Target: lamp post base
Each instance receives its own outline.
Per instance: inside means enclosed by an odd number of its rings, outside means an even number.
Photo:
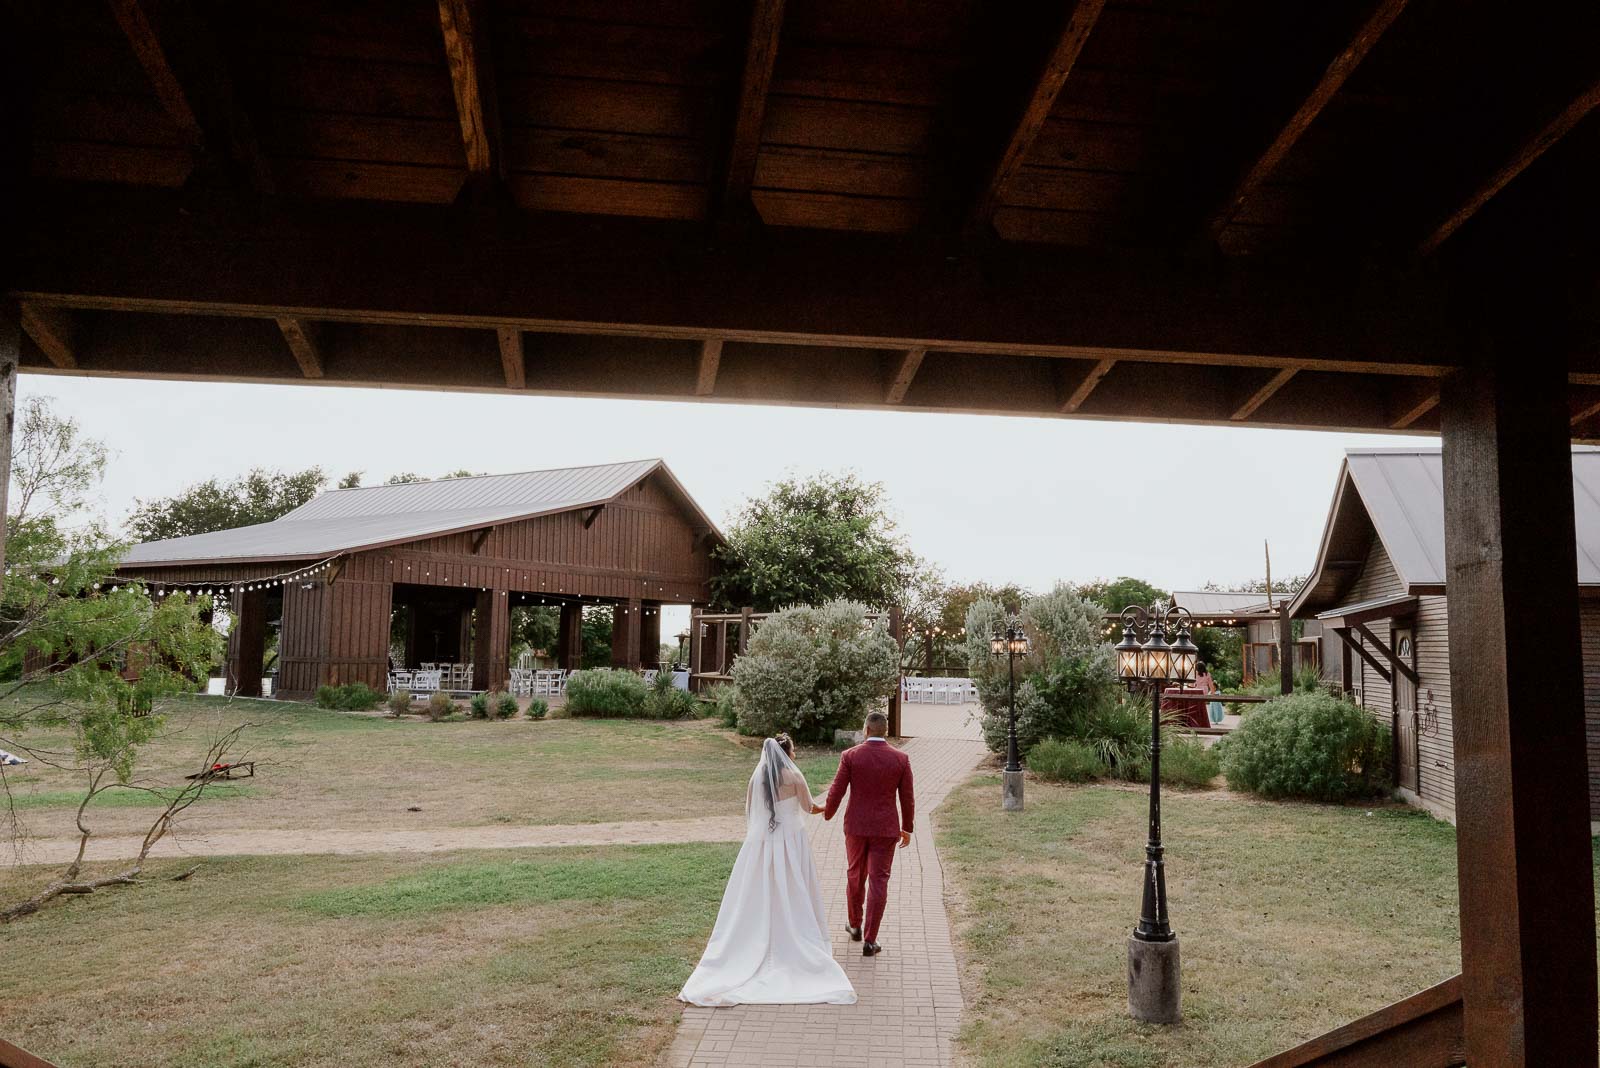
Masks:
[[[1175,1024],[1181,1020],[1181,995],[1178,939],[1174,936],[1169,942],[1149,942],[1130,937],[1128,944],[1128,1001],[1130,1014],[1135,1020],[1146,1023]]]
[[[1022,770],[1016,771],[1003,771],[1002,802],[1002,811],[1021,811],[1024,806],[1024,774]]]

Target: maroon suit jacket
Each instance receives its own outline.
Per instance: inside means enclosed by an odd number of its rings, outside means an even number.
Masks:
[[[825,805],[825,818],[833,818],[848,789],[850,800],[844,816],[844,832],[847,836],[868,837],[897,837],[902,830],[908,833],[914,830],[913,779],[909,757],[887,742],[869,741],[849,749],[842,755],[838,770],[828,792]],[[899,814],[895,811],[897,795],[899,800]]]

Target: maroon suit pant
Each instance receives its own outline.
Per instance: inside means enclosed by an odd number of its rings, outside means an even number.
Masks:
[[[880,923],[886,906],[889,881],[896,848],[899,842],[899,837],[859,836],[845,835],[847,859],[847,908],[849,926],[861,928],[866,942],[876,942]]]

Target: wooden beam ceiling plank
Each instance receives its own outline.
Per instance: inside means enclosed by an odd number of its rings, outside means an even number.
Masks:
[[[1229,416],[1230,420],[1237,422],[1246,420],[1285,386],[1297,373],[1296,368],[1285,368],[1272,373],[1268,380],[1259,386],[1234,409]]]
[[[1099,359],[1076,377],[1062,381],[1057,394],[1062,397],[1057,409],[1065,415],[1078,411],[1095,389],[1117,363],[1116,359]]]
[[[276,322],[305,378],[321,378],[326,373],[318,341],[315,324],[303,319],[294,317],[280,317]]]
[[[721,339],[711,338],[703,340],[697,359],[696,383],[694,392],[698,396],[711,396],[714,392],[724,343]]]
[[[920,367],[927,352],[926,348],[917,347],[906,350],[898,359],[895,371],[886,389],[884,403],[894,405],[902,403]]]
[[[1507,160],[1472,191],[1457,208],[1429,233],[1417,247],[1417,256],[1428,257],[1506,186],[1567,134],[1577,124],[1600,104],[1600,79],[1596,79],[1572,98],[1563,108],[1517,148]]]
[[[492,51],[487,40],[484,9],[476,0],[438,0],[438,10],[468,171],[473,175],[504,180],[505,165],[500,117],[493,73]]]
[[[1004,186],[1021,166],[1055,104],[1104,8],[1106,0],[1078,0],[1060,30],[1040,72],[1034,80],[1018,115],[1013,122],[997,157],[987,170],[968,214],[968,229],[981,230],[990,227]]]
[[[1316,83],[1285,122],[1277,128],[1263,149],[1252,158],[1232,187],[1224,201],[1207,220],[1207,230],[1213,241],[1221,236],[1248,198],[1266,182],[1404,9],[1407,0],[1380,0],[1348,43],[1328,65]]]
[[[192,148],[204,144],[205,134],[190,102],[188,94],[174,70],[164,47],[149,16],[144,0],[109,0],[113,15],[132,49],[137,60],[149,81],[162,108]]]
[[[784,0],[754,0],[751,7],[744,54],[729,134],[719,170],[720,180],[713,183],[712,218],[731,220],[755,214],[750,197],[753,187],[769,91],[775,65],[784,13]]]
[[[19,304],[19,315],[21,327],[56,368],[71,370],[79,367],[76,352],[76,332],[71,313],[63,309],[26,301]]]
[[[1406,429],[1439,406],[1441,394],[1441,382],[1437,379],[1428,379],[1409,387],[1401,386],[1387,404],[1390,429]]]
[[[506,384],[508,388],[519,389],[526,389],[526,363],[525,340],[523,331],[510,327],[499,327],[497,331],[498,345]]]

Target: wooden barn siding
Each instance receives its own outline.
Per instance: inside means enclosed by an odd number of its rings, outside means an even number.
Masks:
[[[1580,602],[1580,625],[1584,672],[1584,695],[1586,719],[1586,744],[1588,760],[1591,821],[1600,821],[1600,601],[1586,598]]]

